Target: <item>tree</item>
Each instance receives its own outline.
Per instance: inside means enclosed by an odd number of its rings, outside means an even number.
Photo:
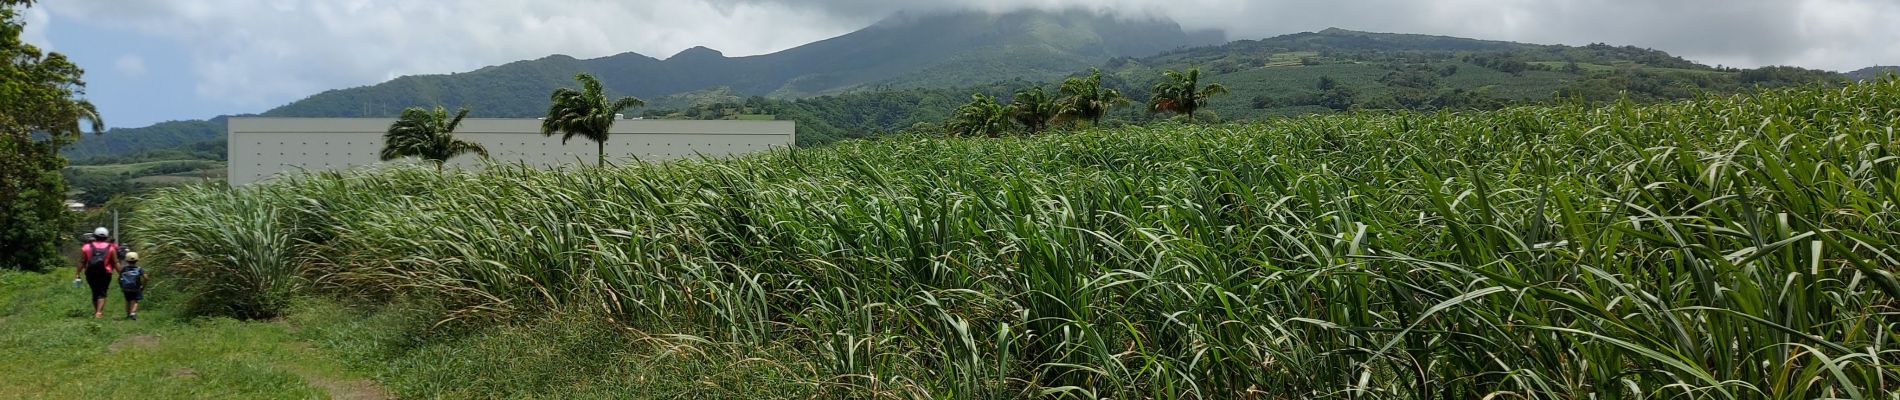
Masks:
[[[597,143],[599,166],[605,167],[604,143],[608,140],[611,127],[615,123],[616,115],[627,109],[646,105],[642,100],[632,97],[624,97],[610,102],[606,96],[600,82],[592,75],[581,73],[574,78],[582,84],[581,90],[566,88],[556,89],[551,95],[552,103],[542,124],[542,132],[546,137],[559,133],[563,134],[562,141],[563,145],[576,135]]]
[[[1154,96],[1150,103],[1150,112],[1172,112],[1186,116],[1189,122],[1193,121],[1195,112],[1206,104],[1211,97],[1228,93],[1223,85],[1216,83],[1201,86],[1199,82],[1200,72],[1199,68],[1191,68],[1184,72],[1170,70],[1164,71],[1164,79],[1155,85],[1153,90]]]
[[[1013,119],[1018,123],[1023,125],[1029,134],[1033,135],[1046,130],[1050,122],[1058,115],[1060,110],[1054,99],[1050,98],[1041,87],[1033,87],[1033,88],[1017,91],[1014,95],[1008,111]]]
[[[1102,74],[1100,70],[1092,68],[1089,76],[1071,77],[1065,80],[1060,87],[1061,98],[1059,115],[1063,118],[1081,118],[1089,120],[1092,125],[1099,125],[1100,121],[1113,107],[1130,103],[1128,99],[1119,91],[1112,88],[1103,87]]]
[[[957,108],[947,125],[951,134],[957,136],[984,136],[993,138],[999,137],[1008,129],[1010,122],[1010,114],[1008,108],[997,102],[993,97],[982,94],[973,94],[971,102]]]
[[[463,107],[451,118],[444,107],[438,106],[432,110],[416,107],[410,107],[404,110],[400,118],[389,127],[384,137],[384,146],[380,154],[381,160],[388,161],[405,157],[415,157],[434,162],[439,172],[447,160],[469,153],[475,153],[486,159],[489,155],[484,146],[456,138],[452,134],[470,111]]]
[[[20,39],[25,27],[18,11],[32,5],[33,0],[0,0],[0,268],[38,269],[61,262],[57,242],[72,239],[64,233],[70,219],[64,206],[66,187],[59,172],[67,163],[58,151],[83,135],[83,121],[96,133],[104,131],[104,125],[95,107],[80,97],[84,94],[83,70],[59,53],[46,53]]]
[[[1326,107],[1335,110],[1347,110],[1357,103],[1358,92],[1350,87],[1340,83],[1329,76],[1321,76],[1315,86],[1321,92],[1313,98],[1312,104]]]

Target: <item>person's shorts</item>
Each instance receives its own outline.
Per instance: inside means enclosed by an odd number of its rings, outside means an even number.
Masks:
[[[143,296],[143,290],[137,291],[124,291],[122,292],[126,301],[138,301],[142,300]]]
[[[86,280],[92,294],[92,299],[97,300],[108,298],[108,290],[113,279],[112,274],[102,271],[96,271],[88,270],[86,273]]]

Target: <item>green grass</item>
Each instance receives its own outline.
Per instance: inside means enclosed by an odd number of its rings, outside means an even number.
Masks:
[[[811,398],[814,390],[802,382],[815,374],[810,370],[791,370],[768,360],[797,357],[792,349],[724,346],[678,338],[629,335],[622,327],[592,315],[559,312],[502,325],[451,323],[438,326],[440,308],[407,303],[385,306],[316,301],[297,306],[286,320],[303,328],[298,336],[338,356],[354,370],[367,371],[402,398],[724,398]]]
[[[162,287],[154,287],[138,321],[123,320],[123,302],[116,291],[108,305],[108,319],[92,320],[87,290],[70,286],[69,275],[58,273],[37,274],[0,270],[0,398],[21,399],[109,398],[114,399],[231,398],[272,399],[327,398],[333,389],[358,393],[373,388],[327,355],[300,344],[286,325],[267,322],[244,322],[223,318],[190,319],[179,314]]]
[[[444,306],[428,319],[528,327],[424,342],[510,356],[423,364],[377,376],[404,377],[435,365],[459,370],[521,357],[531,366],[489,375],[524,374],[528,393],[571,386],[610,394],[614,389],[557,379],[546,370],[616,374],[629,367],[619,357],[562,363],[575,335],[654,345],[633,356],[686,343],[711,357],[684,365],[769,365],[738,379],[806,389],[793,396],[925,398],[1660,398],[1731,399],[1886,398],[1900,388],[1894,242],[1900,242],[1900,81],[1891,81],[1654,105],[1520,107],[1493,112],[1327,115],[1213,126],[1163,125],[1001,139],[900,138],[716,160],[555,171],[500,166],[476,174],[400,166],[369,173],[323,173],[241,188],[186,187],[158,192],[128,226],[184,279],[216,288],[254,286],[368,299],[427,298]],[[273,299],[207,297],[230,312],[275,314],[293,308]],[[622,335],[537,330],[562,316],[604,320]]]
[[[671,398],[687,395],[699,398],[809,398],[812,388],[799,383],[814,372],[788,370],[760,358],[794,358],[793,349],[720,346],[674,338],[629,336],[612,323],[585,314],[556,314],[509,325],[437,324],[440,307],[413,302],[371,305],[316,298],[299,299],[280,320],[247,322],[225,318],[192,318],[182,315],[178,297],[155,287],[138,320],[91,319],[84,288],[72,288],[66,275],[0,271],[0,398],[14,399],[363,398]],[[117,292],[107,306],[109,317],[124,314]]]

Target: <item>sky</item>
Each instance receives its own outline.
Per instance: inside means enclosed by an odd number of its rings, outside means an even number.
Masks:
[[[322,91],[376,84],[402,75],[451,73],[555,54],[591,59],[630,51],[662,58],[694,46],[706,46],[734,56],[768,53],[847,33],[897,13],[954,10],[1088,9],[1129,18],[1170,18],[1189,29],[1219,29],[1231,39],[1253,39],[1334,27],[1366,31],[1431,34],[1548,44],[1604,43],[1655,48],[1707,64],[1745,67],[1787,65],[1843,71],[1900,61],[1900,0],[940,0],[163,0],[48,0],[25,11],[25,40],[67,55],[86,69],[87,97],[96,104],[110,127],[136,127],[169,120],[199,119],[228,114],[257,113]]]

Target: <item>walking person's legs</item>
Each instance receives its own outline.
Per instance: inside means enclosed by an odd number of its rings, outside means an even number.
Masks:
[[[88,271],[86,274],[86,280],[90,288],[94,304],[94,318],[101,318],[103,315],[103,311],[108,295],[108,291],[112,276],[111,274],[103,271]]]
[[[123,292],[126,300],[126,310],[128,319],[136,320],[139,302],[142,300],[142,290],[140,291],[129,291]]]

